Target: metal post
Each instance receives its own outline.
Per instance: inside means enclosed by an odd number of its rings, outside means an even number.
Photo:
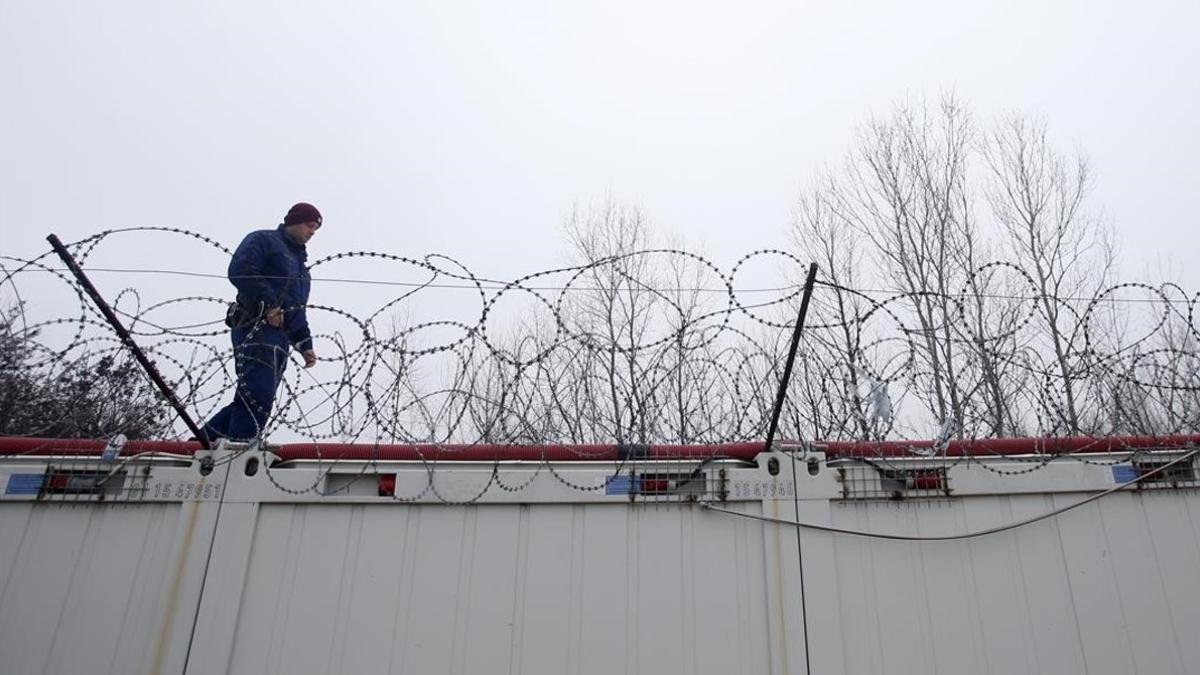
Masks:
[[[47,238],[53,249],[64,262],[116,332],[121,340],[130,351],[193,434],[205,449],[211,449],[210,443],[156,368],[137,344],[111,308],[93,285],[70,253],[55,235],[51,234]]]
[[[803,329],[815,280],[818,265],[814,262],[810,264],[804,287],[800,306],[783,375],[779,386],[765,445],[764,450],[770,452],[778,426],[778,422],[786,395],[786,391],[791,375],[800,337]]]
[[[783,374],[780,382],[764,449],[767,453],[771,451],[792,371],[801,334],[804,326],[818,267],[815,262],[810,264]],[[793,492],[793,502],[795,511],[798,575],[806,673],[812,673],[807,615],[808,610],[803,562],[805,558],[803,554],[799,521],[799,495],[800,487],[796,473],[796,458],[794,452],[791,456]]]

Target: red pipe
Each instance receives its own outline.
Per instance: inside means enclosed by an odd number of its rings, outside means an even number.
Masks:
[[[619,461],[623,459],[694,460],[717,458],[752,460],[762,449],[762,441],[703,445],[676,445],[622,446],[610,444],[571,445],[561,444],[535,445],[477,444],[436,445],[432,444],[400,445],[293,443],[272,448],[282,459],[437,461],[487,462],[504,460],[567,462],[576,461]],[[1200,446],[1200,435],[975,439],[950,442],[937,456],[969,456],[980,457],[1013,455],[1123,452],[1142,449],[1165,449]],[[0,456],[99,455],[105,446],[105,441],[82,439],[49,439],[8,437],[0,439]],[[832,457],[919,457],[914,450],[934,447],[931,440],[917,441],[853,442],[814,442],[811,447]],[[129,441],[121,453],[125,455],[152,452],[189,455],[200,449],[200,443],[179,441]]]
[[[562,444],[532,445],[502,445],[490,444],[468,445],[422,445],[319,444],[307,443],[282,445],[274,451],[283,459],[328,459],[490,462],[504,460],[567,462],[574,461],[620,461],[624,459],[683,459],[696,460],[720,457],[729,458],[752,459],[764,448],[762,441],[705,445],[636,445],[626,446],[607,444],[566,445]]]
[[[41,456],[58,455],[79,456],[100,455],[106,446],[106,441],[87,439],[57,439],[18,437],[0,437],[0,456],[15,455]],[[133,440],[126,443],[122,450],[122,455],[129,455],[150,452],[190,455],[201,448],[201,444],[197,442],[152,440]]]
[[[1200,445],[1200,435],[1166,435],[1158,436],[1066,437],[1042,437],[975,439],[950,441],[944,450],[933,454],[940,456],[960,457],[965,456],[981,457],[1032,454],[1060,454],[1125,452],[1133,450],[1181,448]],[[818,442],[813,444],[815,449],[825,451],[829,457],[901,457],[920,456],[912,450],[934,448],[934,441],[922,440],[917,441],[849,442]]]

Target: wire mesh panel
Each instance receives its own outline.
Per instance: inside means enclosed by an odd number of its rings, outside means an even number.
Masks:
[[[148,467],[132,470],[106,463],[81,459],[76,460],[66,459],[47,465],[43,470],[11,472],[7,477],[7,495],[32,494],[40,501],[76,501],[91,502],[139,500],[145,496],[147,488]]]
[[[836,466],[842,499],[918,499],[945,498],[953,493],[946,466],[924,463],[915,466],[879,463],[863,460],[856,460]]]
[[[1197,460],[1193,458],[1180,461],[1180,455],[1172,453],[1160,453],[1156,455],[1142,455],[1134,457],[1129,463],[1115,464],[1112,468],[1114,479],[1119,482],[1127,482],[1138,479],[1137,488],[1141,490],[1193,488],[1200,487],[1200,477],[1197,470]]]

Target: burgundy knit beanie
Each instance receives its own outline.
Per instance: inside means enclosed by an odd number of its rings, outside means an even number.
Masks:
[[[323,222],[320,212],[311,204],[301,202],[292,206],[287,213],[283,222],[285,226],[309,222],[315,222],[319,225]]]

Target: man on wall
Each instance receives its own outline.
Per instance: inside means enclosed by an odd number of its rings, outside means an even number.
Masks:
[[[211,442],[221,437],[239,441],[251,440],[264,432],[287,361],[289,346],[301,353],[306,369],[317,363],[306,314],[311,281],[306,265],[306,245],[322,224],[321,213],[310,203],[296,203],[287,213],[283,222],[276,229],[255,231],[245,237],[233,255],[228,270],[228,279],[238,290],[236,303],[230,307],[225,321],[231,329],[237,379],[234,400],[214,415],[201,429]]]

